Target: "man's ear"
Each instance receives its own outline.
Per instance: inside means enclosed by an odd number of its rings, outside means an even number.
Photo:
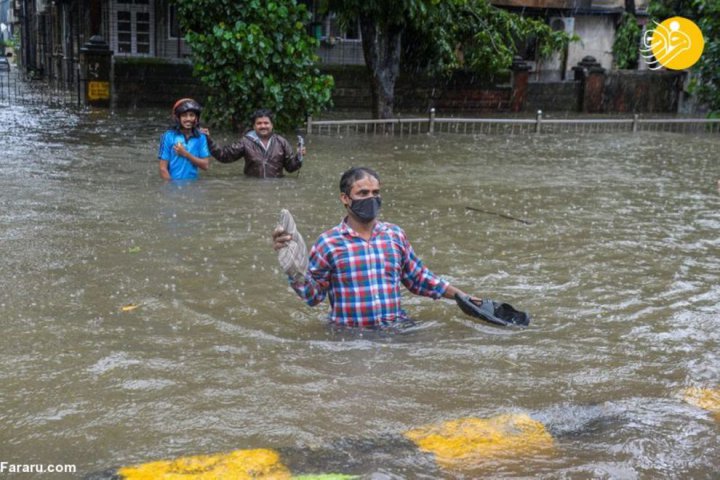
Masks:
[[[341,202],[345,207],[349,207],[352,201],[350,198],[346,193],[342,192],[340,194],[340,198]]]

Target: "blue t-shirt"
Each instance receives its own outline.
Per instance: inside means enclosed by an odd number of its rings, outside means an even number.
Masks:
[[[192,136],[186,140],[184,134],[177,129],[172,129],[167,131],[162,135],[159,148],[158,159],[168,161],[168,169],[171,179],[196,179],[198,176],[198,167],[185,158],[179,155],[173,150],[173,146],[179,142],[183,143],[186,149],[193,155],[200,158],[206,158],[211,156],[208,145],[206,136],[194,129]]]

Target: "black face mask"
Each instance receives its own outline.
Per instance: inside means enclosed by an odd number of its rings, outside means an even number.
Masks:
[[[359,200],[352,200],[351,204],[349,208],[357,218],[364,222],[369,222],[376,218],[379,212],[381,205],[381,197],[370,197]]]

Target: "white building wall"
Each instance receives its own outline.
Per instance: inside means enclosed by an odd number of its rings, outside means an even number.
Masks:
[[[568,55],[567,68],[570,69],[575,66],[586,56],[592,56],[600,63],[602,67],[609,70],[612,66],[613,62],[612,47],[614,42],[616,15],[588,15],[575,17],[575,34],[580,37],[580,41],[571,43],[568,50]]]

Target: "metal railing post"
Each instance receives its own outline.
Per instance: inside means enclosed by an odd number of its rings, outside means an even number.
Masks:
[[[632,132],[635,133],[638,131],[638,126],[639,114],[634,114],[633,119],[632,128]]]
[[[435,115],[435,108],[431,108],[430,111],[429,115],[428,134],[432,135],[434,133]]]
[[[313,132],[311,131],[312,127],[312,116],[308,116],[307,119],[307,124],[306,128],[307,130],[306,134],[309,135]]]
[[[540,134],[542,130],[542,115],[543,115],[541,110],[538,110],[536,114],[536,123],[535,132],[536,134]]]

